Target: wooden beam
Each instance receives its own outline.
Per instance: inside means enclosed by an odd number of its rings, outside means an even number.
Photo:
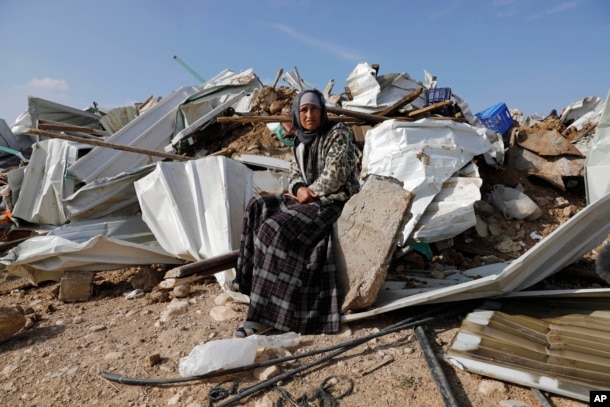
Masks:
[[[414,110],[408,113],[407,115],[410,119],[411,118],[425,114],[433,111],[442,107],[449,106],[453,104],[454,103],[450,100],[444,100],[446,101],[441,101],[425,107],[420,109]]]
[[[204,276],[210,276],[218,272],[233,268],[237,265],[238,250],[236,250],[226,254],[212,257],[202,260],[179,266],[166,272],[164,279],[173,278],[181,278],[197,274]]]
[[[226,117],[220,116],[216,118],[216,123],[239,123],[243,124],[252,123],[266,123],[287,122],[291,122],[292,120],[290,116],[280,115],[282,116],[257,116],[253,115],[251,116],[228,116]],[[360,122],[363,121],[353,117],[347,117],[331,115],[329,117],[329,121],[340,122]]]
[[[102,147],[125,151],[135,153],[159,157],[179,161],[187,161],[193,159],[192,157],[183,156],[172,154],[138,148],[124,145],[120,145],[99,140],[53,132],[35,129],[36,128],[29,128],[27,133],[35,134],[41,136],[53,138],[57,138],[86,144],[90,144]]]
[[[272,86],[272,88],[274,88],[276,87],[278,82],[281,77],[281,76],[283,73],[283,68],[280,68],[277,73],[273,83]]]
[[[358,112],[351,110],[341,108],[331,107],[327,107],[327,111],[334,114],[346,116],[355,118],[365,122],[372,123],[379,123],[388,120],[395,118],[383,116],[376,114],[371,114]],[[402,117],[397,119],[406,120]]]
[[[110,135],[107,131],[81,126],[72,125],[64,124],[53,124],[40,122],[37,127],[37,128],[41,130],[54,131],[69,131],[90,134],[98,136],[106,137]]]
[[[424,88],[421,87],[402,98],[387,109],[379,113],[380,116],[390,116],[398,111],[402,107],[416,99],[422,92]]]

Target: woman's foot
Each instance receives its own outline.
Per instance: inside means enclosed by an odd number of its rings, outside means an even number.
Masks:
[[[252,335],[261,335],[271,330],[271,328],[262,324],[255,323],[246,321],[241,327],[236,329],[233,335],[234,338],[244,338],[248,337]]]

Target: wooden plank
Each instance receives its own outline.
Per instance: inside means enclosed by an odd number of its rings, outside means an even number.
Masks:
[[[390,116],[398,111],[402,107],[416,99],[422,92],[424,88],[421,87],[402,98],[387,109],[379,113],[380,116]]]
[[[243,124],[252,123],[262,123],[291,122],[292,120],[290,116],[282,115],[269,116],[249,115],[242,116],[220,116],[216,118],[216,123],[239,123]],[[359,122],[362,121],[353,117],[346,117],[331,115],[329,115],[329,120],[336,122]]]
[[[444,100],[446,101],[441,101],[425,107],[420,109],[415,110],[408,113],[408,117],[412,118],[418,116],[431,112],[442,107],[448,106],[453,104],[453,101],[449,100]]]
[[[37,128],[41,130],[52,131],[69,131],[81,133],[90,134],[97,136],[104,137],[108,137],[109,133],[106,131],[81,126],[66,124],[62,124],[54,122],[46,122],[40,121]]]
[[[28,128],[27,133],[35,134],[41,136],[61,139],[88,144],[130,152],[164,158],[179,161],[187,161],[193,159],[192,157],[183,156],[138,148],[130,146],[120,145],[99,140],[82,137],[73,136],[60,133],[53,132],[35,129],[36,128]]]
[[[209,258],[199,261],[179,266],[168,271],[164,277],[165,279],[172,278],[181,278],[197,274],[204,276],[209,276],[221,271],[222,271],[236,267],[238,255],[238,249],[229,253]]]

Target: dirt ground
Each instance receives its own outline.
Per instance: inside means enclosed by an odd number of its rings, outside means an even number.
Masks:
[[[235,384],[241,392],[262,381],[261,373],[252,370],[210,379],[165,383],[168,379],[179,378],[179,362],[196,346],[208,341],[229,338],[245,317],[246,305],[223,300],[222,291],[214,278],[204,278],[192,283],[183,291],[152,291],[131,300],[125,296],[134,290],[131,282],[139,268],[97,272],[90,301],[68,303],[58,300],[59,282],[49,282],[34,286],[15,276],[0,273],[0,307],[18,305],[24,309],[27,321],[25,328],[0,344],[0,386],[3,406],[205,406],[226,404],[235,394],[212,403],[211,397]],[[255,392],[231,405],[271,406],[284,390],[296,400],[304,395],[312,397],[324,382],[334,384],[329,391],[336,396],[353,384],[353,390],[338,401],[341,406],[441,406],[444,402],[422,348],[413,326],[366,341],[318,364],[312,363],[328,353],[313,355],[275,365],[286,377],[275,385]],[[414,253],[392,262],[390,274],[395,276],[416,269],[466,269],[480,265],[481,257],[492,254],[503,259],[517,258],[537,242],[529,237],[531,232],[546,236],[585,206],[583,184],[565,192],[507,169],[491,169],[480,163],[484,182],[483,193],[495,183],[521,184],[526,192],[542,208],[542,216],[534,221],[506,220],[498,213],[479,213],[488,221],[500,224],[505,234],[524,243],[519,251],[498,252],[495,239],[479,237],[472,229],[455,238],[454,247],[436,252],[430,261]],[[467,310],[448,317],[436,319],[420,325],[449,383],[451,392],[460,406],[544,406],[531,389],[462,371],[442,360],[443,351],[449,347]],[[344,325],[340,334],[303,336],[298,346],[258,354],[257,361],[289,354],[297,355],[362,338],[409,318],[417,319],[434,306],[407,308]],[[537,288],[596,287],[607,286],[594,275],[595,250],[570,268],[538,284]],[[260,137],[226,140],[222,148],[238,142],[237,149],[252,154],[281,155],[285,148],[260,125],[258,131],[271,138],[261,144]],[[574,407],[588,404],[544,392],[550,406]],[[102,377],[102,372],[146,380],[141,384],[127,384]],[[156,273],[163,275],[167,267],[155,266]],[[181,309],[168,317],[168,306]],[[287,374],[301,366],[301,371]],[[309,405],[321,405],[317,400]]]

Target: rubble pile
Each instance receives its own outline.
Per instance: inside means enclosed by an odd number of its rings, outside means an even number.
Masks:
[[[174,267],[197,264],[224,256],[226,268],[209,272],[235,301],[245,301],[223,284],[234,275],[231,266],[239,241],[243,211],[252,194],[285,192],[292,145],[290,106],[297,92],[306,88],[296,69],[283,77],[289,86],[263,85],[252,70],[239,73],[226,70],[202,85],[185,86],[164,97],[107,112],[95,105],[85,111],[32,97],[27,111],[10,127],[0,119],[0,130],[5,144],[0,156],[2,202],[0,267],[4,273],[20,276],[35,285],[45,281],[61,281],[60,295],[71,301],[87,301],[95,273],[131,267],[145,267],[151,277],[131,282],[140,294],[168,300],[172,297],[157,294],[170,282],[159,275]],[[348,124],[361,151],[362,183],[372,175],[390,178],[413,196],[408,220],[399,223],[391,246],[359,241],[357,246],[380,250],[374,275],[385,277],[375,287],[360,309],[345,309],[347,322],[403,307],[435,301],[485,297],[521,291],[588,288],[607,289],[609,282],[595,273],[595,256],[608,239],[609,225],[596,219],[605,217],[603,206],[590,192],[604,196],[608,185],[587,178],[588,157],[600,153],[595,137],[606,105],[598,97],[588,97],[545,117],[524,117],[517,109],[501,112],[510,117],[500,130],[481,112],[475,114],[453,89],[437,87],[438,79],[428,74],[422,82],[405,73],[380,74],[378,65],[359,64],[349,76],[344,92],[332,93],[332,80],[324,90],[330,119]],[[558,275],[576,271],[578,280],[556,280]],[[384,200],[362,195],[363,200],[384,206]],[[194,267],[189,282],[207,270]],[[563,247],[566,241],[580,241],[571,248]],[[380,186],[362,192],[385,190]],[[552,255],[552,244],[561,255]],[[353,269],[361,262],[347,262]]]

